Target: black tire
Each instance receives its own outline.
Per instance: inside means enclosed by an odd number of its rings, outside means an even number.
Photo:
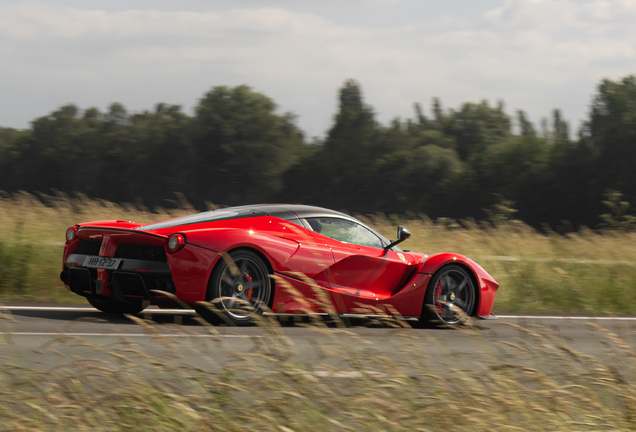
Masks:
[[[122,315],[123,314],[137,314],[145,309],[144,303],[140,300],[137,300],[129,302],[122,302],[107,298],[87,298],[88,302],[97,309],[105,313]]]
[[[206,300],[214,302],[221,311],[236,325],[247,325],[252,323],[254,315],[263,313],[263,307],[268,305],[272,298],[272,284],[268,268],[262,258],[254,252],[247,250],[237,250],[223,257],[212,273],[207,289]]]
[[[448,265],[438,270],[433,276],[428,285],[425,297],[422,313],[422,320],[447,325],[454,325],[460,323],[460,320],[452,310],[456,307],[460,308],[467,315],[472,315],[476,300],[476,291],[473,279],[467,270],[461,266],[457,265]]]

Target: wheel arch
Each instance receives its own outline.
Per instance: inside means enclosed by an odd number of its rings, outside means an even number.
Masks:
[[[466,270],[474,286],[475,292],[475,301],[471,311],[466,313],[470,316],[475,316],[477,312],[479,306],[480,300],[480,287],[479,282],[475,273],[471,267],[467,264],[463,262],[456,262],[456,265],[460,266]]]
[[[247,246],[238,246],[234,248],[229,250],[222,252],[230,254],[234,252],[241,251],[248,251],[253,253],[263,260],[268,270],[268,274],[273,275],[273,268],[270,261],[266,255],[261,251],[259,249]],[[209,287],[212,276],[216,270],[221,264],[223,260],[222,256],[216,263],[213,267],[208,277],[208,281],[206,287],[206,299],[207,297],[207,290]],[[275,279],[270,277],[271,290],[271,294],[270,299],[267,306],[271,309],[273,302],[275,290]]]
[[[475,273],[473,269],[466,263],[462,261],[458,260],[453,260],[453,261],[445,263],[437,267],[431,275],[434,276],[445,268],[455,265],[460,267],[467,271],[475,290],[475,301],[470,312],[466,312],[470,316],[475,316],[478,310],[480,301],[480,287],[479,282]],[[433,277],[432,276],[427,285],[425,293],[423,308],[427,307],[426,306],[426,293],[432,286]]]

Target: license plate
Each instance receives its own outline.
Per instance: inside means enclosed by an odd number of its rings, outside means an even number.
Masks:
[[[87,256],[85,260],[83,265],[84,267],[93,268],[116,269],[119,265],[122,259],[118,258],[115,258],[96,256]]]

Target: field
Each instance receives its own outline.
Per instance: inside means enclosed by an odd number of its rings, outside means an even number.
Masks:
[[[469,332],[481,349],[473,354],[472,365],[452,357],[446,364],[435,363],[427,356],[407,356],[403,364],[367,354],[361,341],[336,317],[329,327],[322,321],[310,322],[307,331],[329,336],[332,342],[319,348],[326,357],[342,359],[343,369],[305,367],[293,342],[286,338],[278,321],[270,318],[260,320],[265,336],[253,340],[254,348],[248,355],[237,356],[231,364],[219,365],[212,354],[224,348],[221,338],[205,343],[191,339],[169,340],[160,336],[152,323],[130,316],[172,354],[167,356],[208,356],[211,368],[169,367],[162,357],[150,357],[135,349],[135,344],[125,340],[107,347],[112,361],[64,356],[64,345],[99,350],[84,339],[60,335],[55,340],[55,353],[67,359],[66,365],[43,371],[22,368],[20,358],[11,355],[11,314],[0,310],[0,430],[174,431],[306,431],[569,430],[634,430],[636,426],[636,354],[622,338],[595,324],[590,324],[604,342],[610,362],[576,352],[563,337],[547,328],[519,327],[521,338],[497,344],[489,343],[471,320],[456,332]],[[436,221],[414,215],[404,222],[373,214],[365,219],[386,236],[393,236],[397,222],[406,225],[414,234],[405,247],[428,252],[454,251],[465,254],[482,264],[501,284],[494,311],[633,313],[636,293],[635,235],[618,232],[597,233],[589,230],[563,235],[540,233],[524,225],[495,217],[487,223]],[[67,293],[58,278],[65,229],[79,221],[114,218],[150,222],[192,212],[187,202],[178,203],[178,210],[153,212],[132,206],[121,206],[80,196],[71,198],[61,195],[41,201],[27,194],[0,199],[0,300],[9,301],[84,302],[78,297]],[[414,344],[426,343],[426,332],[403,331],[399,320],[384,320],[387,336],[400,341],[400,349],[409,354]],[[213,336],[216,328],[201,320]]]
[[[495,312],[533,312],[636,313],[636,234],[617,231],[598,232],[587,229],[563,234],[539,232],[517,221],[511,222],[496,216],[485,222],[440,220],[432,221],[424,216],[413,215],[406,221],[379,215],[368,215],[360,217],[390,239],[394,237],[397,222],[404,225],[414,234],[402,247],[431,254],[448,251],[467,255],[482,265],[501,285],[495,304]],[[59,280],[65,230],[77,222],[108,219],[122,219],[140,222],[150,222],[191,213],[195,210],[182,198],[173,203],[174,210],[158,209],[149,210],[140,205],[119,205],[78,195],[72,198],[61,194],[40,199],[26,193],[0,198],[0,300],[5,301],[44,302],[85,302],[82,298],[68,293]]]

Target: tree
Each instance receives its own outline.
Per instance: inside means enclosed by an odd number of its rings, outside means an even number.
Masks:
[[[446,134],[454,137],[457,143],[457,152],[462,160],[467,160],[473,155],[479,155],[489,146],[505,140],[511,136],[511,119],[505,114],[503,103],[499,102],[495,108],[490,107],[486,100],[478,104],[472,103],[465,103],[459,112],[452,111],[443,120],[443,130]]]
[[[171,196],[176,192],[190,193],[192,186],[195,182],[195,178],[191,174],[191,168],[194,161],[189,140],[189,130],[192,118],[181,112],[181,106],[158,103],[153,111],[145,111],[130,118],[131,128],[131,139],[135,144],[135,150],[127,164],[132,171],[126,175],[133,180],[130,186],[131,194],[135,197],[143,198],[144,203],[165,205],[164,200]]]
[[[272,100],[264,95],[254,92],[247,86],[230,87],[221,86],[211,89],[199,102],[193,122],[193,134],[192,141],[195,158],[194,187],[199,200],[207,200],[225,204],[231,204],[261,202],[272,199],[282,186],[281,178],[286,169],[294,163],[302,151],[303,135],[295,125],[295,118],[292,114],[279,115],[275,113],[276,106]]]
[[[586,128],[598,158],[598,169],[597,173],[600,190],[621,190],[629,202],[636,202],[636,137],[636,76],[632,75],[624,78],[619,81],[603,80],[598,87],[598,91],[593,100],[591,116]]]
[[[339,91],[338,97],[340,110],[335,116],[334,123],[328,133],[324,143],[297,167],[285,176],[285,185],[284,196],[290,197],[292,201],[300,201],[354,211],[372,211],[373,203],[370,198],[381,192],[386,186],[376,176],[373,163],[387,151],[386,142],[381,139],[381,129],[375,121],[372,109],[363,103],[361,87],[353,80],[347,80]]]
[[[534,126],[527,118],[526,113],[522,110],[517,110],[517,120],[519,125],[520,131],[520,135],[527,138],[537,136],[535,131]]]

